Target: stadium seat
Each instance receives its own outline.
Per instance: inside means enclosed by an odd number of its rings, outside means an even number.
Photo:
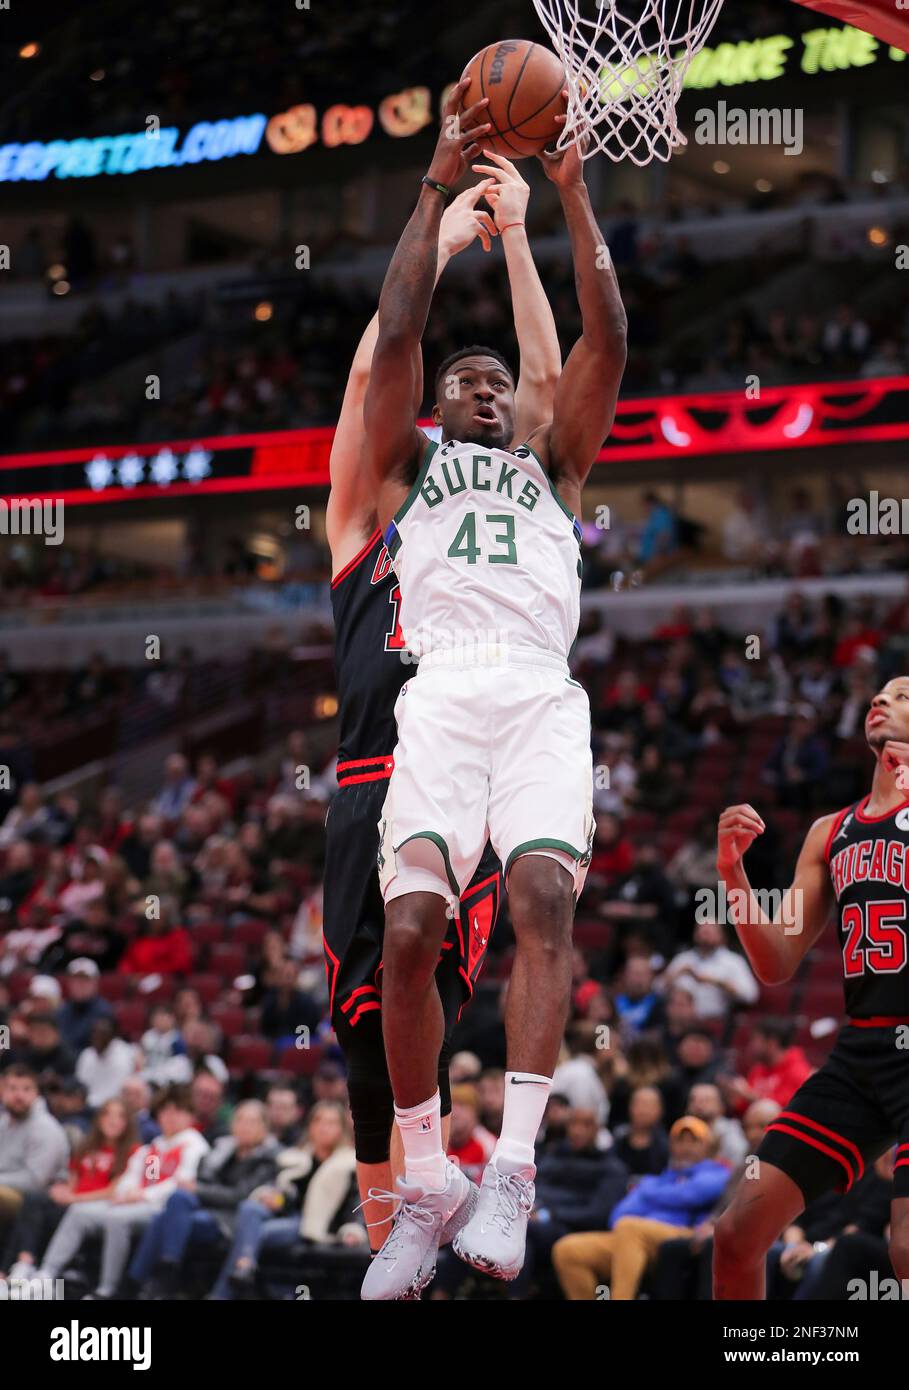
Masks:
[[[240,1006],[217,1002],[212,1005],[210,1013],[212,1021],[217,1024],[226,1038],[233,1038],[248,1034],[255,1034],[255,1029],[251,1026],[247,1011]]]
[[[115,1019],[120,1030],[124,1037],[131,1041],[137,1041],[147,1026],[148,1018],[148,1010],[145,1004],[136,998],[116,1003],[113,1010]]]
[[[223,941],[225,932],[224,924],[217,922],[201,922],[190,925],[188,929],[194,946],[199,953],[203,950]]]
[[[246,972],[248,963],[246,947],[230,942],[226,942],[211,946],[208,955],[208,963],[209,971],[217,974],[224,980],[230,980]]]
[[[220,997],[223,991],[223,981],[220,975],[209,972],[202,972],[189,975],[186,981],[187,986],[195,990],[204,1004],[209,1006],[215,1003]]]
[[[230,942],[258,949],[266,935],[272,928],[269,923],[255,920],[248,920],[239,923],[230,930]]]
[[[31,980],[36,972],[27,970],[16,970],[7,978],[6,983],[9,990],[12,1003],[17,1004],[27,995]]]
[[[127,998],[133,991],[136,977],[117,974],[102,974],[99,983],[99,990],[101,997],[112,1003]]]
[[[312,1076],[318,1068],[323,1056],[323,1048],[316,1046],[309,1048],[298,1048],[291,1046],[283,1049],[279,1056],[277,1066],[281,1072],[289,1073],[295,1076]]]
[[[230,1040],[227,1060],[230,1072],[234,1075],[249,1071],[264,1071],[272,1065],[273,1049],[271,1043],[261,1038],[242,1035]]]

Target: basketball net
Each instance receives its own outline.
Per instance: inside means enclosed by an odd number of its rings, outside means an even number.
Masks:
[[[724,0],[534,0],[535,9],[566,69],[569,95],[567,119],[556,148],[565,148],[586,135],[590,138],[582,154],[583,159],[598,151],[615,161],[628,158],[641,167],[656,159],[667,162],[674,150],[687,143],[677,124],[676,106],[690,62],[705,44]],[[618,4],[637,11],[636,18],[622,13]],[[595,19],[580,14],[582,8],[595,13]]]

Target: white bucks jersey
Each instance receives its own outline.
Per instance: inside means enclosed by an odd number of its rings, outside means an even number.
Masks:
[[[578,629],[580,588],[580,526],[557,494],[538,458],[526,445],[511,451],[452,441],[440,445],[429,443],[411,492],[387,529],[385,540],[402,587],[401,623],[407,648],[417,657],[447,648],[483,662],[494,658],[488,647],[543,652],[566,661]]]

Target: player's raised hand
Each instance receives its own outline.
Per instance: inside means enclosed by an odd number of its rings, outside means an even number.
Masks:
[[[483,148],[483,157],[492,163],[472,165],[472,171],[488,175],[485,197],[493,212],[495,224],[499,230],[516,223],[524,224],[530,188],[513,163],[498,153]]]
[[[479,142],[491,129],[491,124],[483,121],[489,98],[483,98],[465,111],[460,110],[462,98],[470,84],[470,78],[464,78],[452,88],[443,109],[440,134],[427,177],[450,188],[457,183],[467,166],[469,160],[479,152]]]
[[[497,235],[496,225],[489,213],[477,207],[478,202],[484,195],[488,197],[488,190],[494,180],[486,179],[460,193],[446,209],[441,220],[439,235],[440,250],[444,248],[450,257],[456,255],[478,238],[487,253],[491,248],[491,238]]]
[[[537,156],[542,164],[546,177],[560,188],[583,184],[584,179],[582,154],[586,151],[589,140],[589,135],[583,135],[576,141],[562,150],[549,151],[544,150]],[[555,121],[561,125],[565,123],[566,116],[557,116]],[[568,94],[567,88],[562,93],[567,102]]]
[[[737,865],[758,835],[763,834],[765,827],[764,822],[750,804],[741,804],[727,808],[721,813],[718,824],[717,865],[718,872],[728,871]]]

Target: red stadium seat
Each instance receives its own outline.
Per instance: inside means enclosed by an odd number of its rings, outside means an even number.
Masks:
[[[142,989],[137,985],[135,992],[135,997],[142,1000],[147,1005],[160,1002],[169,1002],[173,997],[178,986],[173,976],[166,975],[159,978],[159,982],[152,989]]]
[[[229,942],[259,949],[267,933],[273,929],[269,923],[256,920],[250,920],[239,923],[230,930]]]
[[[312,1076],[318,1068],[323,1056],[323,1050],[320,1046],[307,1049],[291,1046],[283,1049],[279,1056],[277,1065],[279,1070],[297,1076]]]
[[[99,990],[101,997],[112,1003],[126,998],[133,993],[134,986],[136,977],[132,976],[112,974],[102,974],[99,983]]]
[[[216,922],[200,922],[187,927],[195,950],[200,951],[223,941],[225,932],[224,924]]]
[[[7,978],[6,983],[10,993],[11,1003],[18,1004],[28,993],[30,982],[36,972],[27,970],[16,970]]]
[[[271,1043],[260,1038],[242,1035],[230,1040],[228,1055],[228,1066],[231,1073],[236,1074],[248,1071],[262,1071],[268,1069],[272,1064],[273,1050]]]
[[[231,980],[247,971],[247,952],[245,947],[231,942],[218,944],[210,948],[208,958],[209,971],[217,974],[224,980]]]
[[[192,973],[187,979],[186,984],[197,992],[204,1005],[210,1006],[220,999],[224,987],[222,977],[210,972]]]
[[[145,1004],[138,999],[117,1002],[114,1008],[114,1017],[124,1037],[131,1041],[137,1041],[147,1026],[148,1018],[148,1011]]]
[[[246,1011],[240,1006],[221,1003],[214,1003],[211,1008],[210,1014],[212,1022],[217,1024],[226,1038],[231,1038],[254,1034],[255,1030],[251,1027]]]

